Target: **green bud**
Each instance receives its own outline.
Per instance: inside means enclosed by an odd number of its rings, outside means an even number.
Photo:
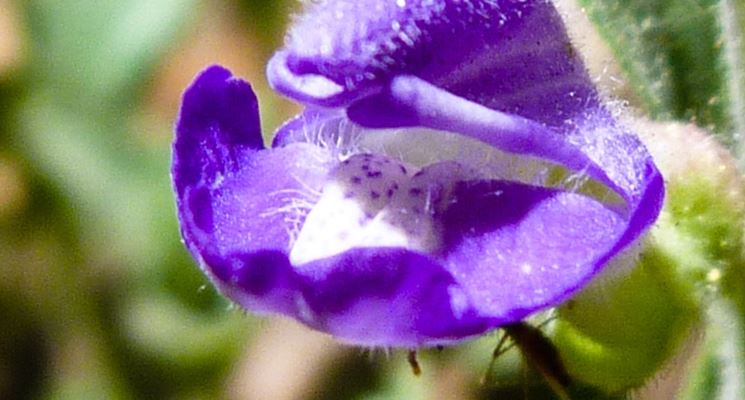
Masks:
[[[714,138],[692,125],[635,121],[635,125],[666,179],[666,202],[658,222],[651,230],[637,260],[631,255],[617,258],[608,270],[622,272],[596,282],[560,308],[555,333],[555,340],[569,372],[577,379],[611,392],[640,387],[650,380],[676,352],[703,316],[701,309],[703,295],[712,291],[730,293],[745,311],[745,260],[743,256],[745,209],[745,196],[742,178],[732,157]]]
[[[701,283],[717,284],[724,275],[745,269],[744,247],[745,221],[745,184],[734,159],[714,138],[695,126],[676,123],[659,123],[643,122],[637,124],[638,130],[666,179],[666,203],[653,234],[659,243],[669,253],[678,257],[678,270],[694,282]]]
[[[653,243],[649,243],[642,252],[635,266],[626,275],[614,277],[608,281],[598,281],[560,307],[554,336],[554,340],[570,375],[581,381],[598,387],[608,392],[616,392],[641,386],[654,375],[688,335],[689,330],[698,319],[700,314],[697,303],[692,295],[693,289],[675,273],[675,259],[670,257]],[[634,262],[633,257],[628,256],[616,263]],[[618,264],[609,267],[625,268]]]

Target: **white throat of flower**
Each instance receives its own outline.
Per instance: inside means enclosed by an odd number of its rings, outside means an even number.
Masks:
[[[334,132],[334,137],[319,134],[315,144],[328,147],[329,143],[350,143],[344,149],[328,148],[343,159],[331,172],[318,200],[307,215],[291,248],[290,259],[294,266],[339,254],[352,248],[369,247],[400,247],[428,254],[437,254],[441,249],[443,233],[438,217],[457,199],[452,195],[456,185],[464,181],[484,179],[507,179],[541,184],[549,168],[543,162],[507,154],[475,140],[449,133],[421,130],[391,130],[371,132],[361,135],[357,132]]]

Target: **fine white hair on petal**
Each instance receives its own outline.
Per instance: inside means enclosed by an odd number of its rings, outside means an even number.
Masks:
[[[278,205],[261,213],[258,217],[265,218],[279,214],[283,216],[289,240],[286,249],[291,249],[297,239],[298,236],[307,216],[315,205],[320,194],[310,193],[304,191],[292,189],[275,191],[268,194]]]
[[[260,218],[265,218],[277,215],[282,215],[284,220],[289,240],[286,248],[291,249],[303,225],[308,214],[313,208],[322,194],[321,187],[317,188],[309,184],[299,177],[292,175],[292,177],[298,184],[298,188],[290,188],[277,190],[267,194],[277,206],[268,209],[259,215]],[[321,157],[319,154],[313,157]]]
[[[342,161],[355,154],[363,152],[359,145],[361,134],[361,129],[345,118],[338,118],[329,120],[316,118],[315,117],[302,126],[302,135],[305,142],[313,144],[327,151],[330,155],[332,159]]]

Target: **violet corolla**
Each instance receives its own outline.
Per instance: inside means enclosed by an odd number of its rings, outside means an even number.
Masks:
[[[256,98],[249,85],[217,65],[202,72],[185,93],[176,132],[172,170],[183,239],[194,257],[222,293],[251,312],[284,314],[348,343],[376,346],[411,347],[453,343],[520,319],[561,302],[580,289],[654,222],[663,198],[663,182],[647,151],[633,134],[619,124],[602,103],[551,2],[542,0],[330,0],[309,3],[288,34],[285,48],[277,52],[267,67],[270,84],[279,92],[306,105],[305,111],[279,129],[270,148],[263,145]],[[566,182],[549,186],[547,176],[557,168],[604,186],[612,196],[594,196]]]

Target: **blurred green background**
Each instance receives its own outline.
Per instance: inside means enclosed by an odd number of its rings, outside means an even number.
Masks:
[[[0,6],[0,272],[0,399],[52,398],[69,399],[146,398],[253,398],[240,393],[243,372],[240,361],[255,330],[256,320],[242,315],[214,292],[183,248],[178,232],[169,179],[171,128],[177,113],[181,93],[196,73],[210,63],[221,62],[256,84],[269,127],[293,112],[292,106],[268,95],[262,68],[271,50],[281,42],[284,20],[294,3],[273,1],[229,1],[199,2],[190,0],[78,1],[1,1]]]
[[[288,321],[261,319],[242,313],[217,294],[185,251],[179,236],[169,175],[172,129],[183,90],[200,70],[213,63],[221,63],[252,83],[261,101],[262,121],[266,135],[300,108],[269,91],[264,76],[264,66],[272,51],[282,43],[285,24],[300,2],[273,0],[231,0],[200,2],[190,0],[16,1],[0,0],[0,272],[0,399],[262,399],[433,398],[452,398],[456,389],[426,389],[434,383],[458,388],[465,379],[478,380],[454,368],[436,368],[425,363],[425,378],[413,379],[403,355],[341,347],[329,338]],[[476,353],[480,363],[473,373],[484,373],[494,339]],[[464,357],[444,351],[440,358]],[[520,390],[521,380],[506,390]]]
[[[185,251],[179,236],[169,176],[172,129],[183,90],[202,68],[218,62],[251,82],[258,94],[265,135],[300,108],[270,91],[264,77],[264,65],[274,49],[282,44],[285,26],[301,3],[295,0],[99,0],[0,0],[0,399],[418,399],[553,398],[540,376],[522,366],[515,350],[500,358],[492,377],[480,384],[498,339],[497,333],[456,348],[420,353],[425,374],[415,379],[407,365],[405,352],[349,348],[289,321],[246,315],[218,295]],[[589,56],[588,65],[606,92],[617,95],[658,118],[692,120],[719,133],[727,144],[743,142],[734,132],[725,107],[734,95],[718,96],[726,85],[718,77],[719,65],[695,64],[707,56],[719,54],[719,39],[710,29],[716,21],[709,1],[697,0],[693,17],[677,19],[675,13],[688,6],[648,8],[644,0],[638,8],[610,7],[603,1],[581,0],[597,21],[616,21],[616,25],[604,25],[610,48],[594,33],[576,32],[591,26],[575,5],[561,11],[574,21],[569,30],[586,40],[577,47]],[[578,398],[609,397],[578,386],[573,394]],[[637,25],[644,28],[627,36],[614,34],[620,28]],[[622,52],[628,38],[638,50]],[[661,22],[644,29],[646,17]],[[625,73],[631,84],[618,79]]]

